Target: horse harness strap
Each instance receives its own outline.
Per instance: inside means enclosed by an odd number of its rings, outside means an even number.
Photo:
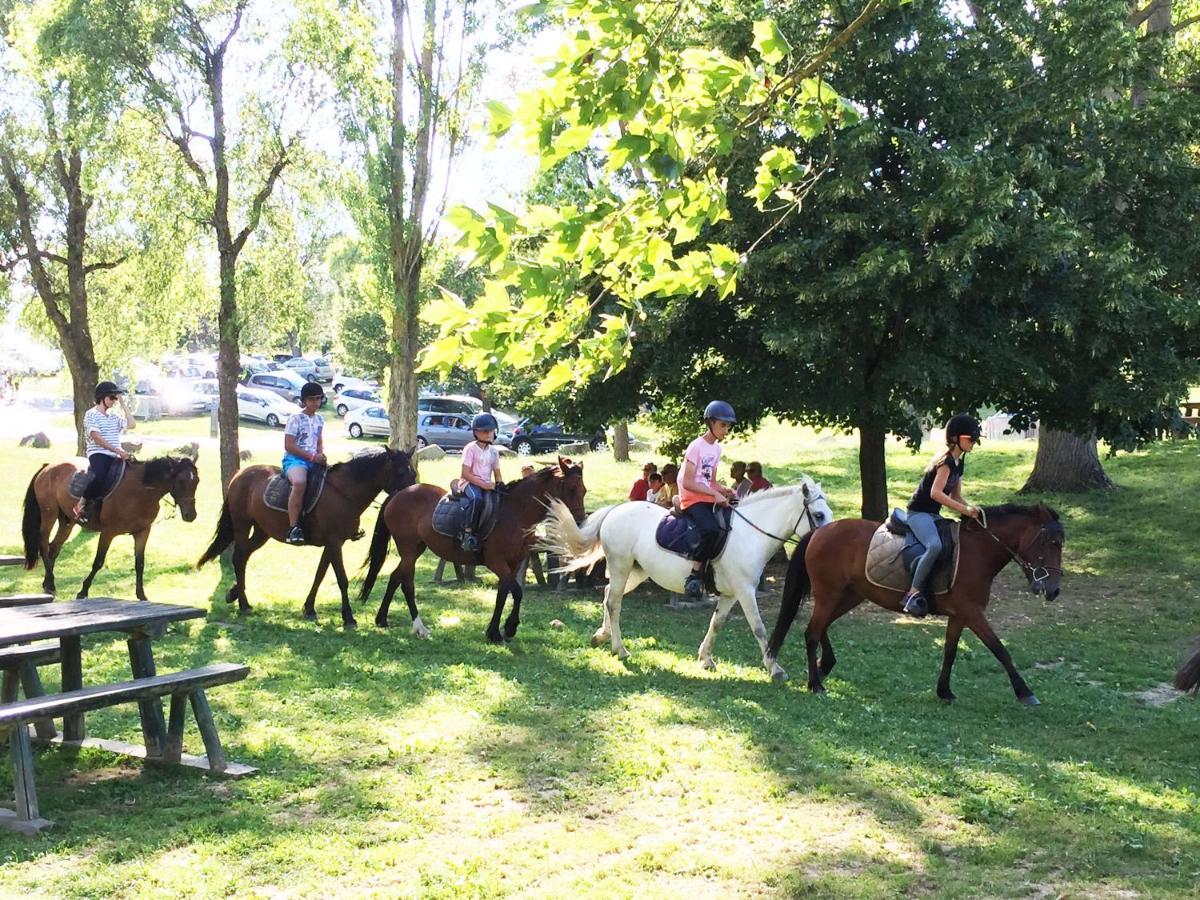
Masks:
[[[815,524],[812,518],[810,507],[811,498],[806,497],[802,511],[793,528],[789,537],[780,537],[760,527],[743,514],[734,504],[730,507],[732,512],[760,533],[772,539],[785,543],[800,544],[800,539],[793,537],[800,522],[807,516],[809,520],[810,531],[815,530]]]
[[[1022,570],[1033,585],[1040,585],[1049,579],[1051,572],[1056,571],[1061,575],[1061,567],[1044,565],[1044,556],[1039,558],[1039,562],[1035,565],[1025,560],[1021,554],[1030,548],[1036,542],[1041,540],[1046,534],[1046,524],[1042,524],[1037,531],[1026,544],[1020,545],[1016,551],[1011,548],[989,529],[987,525],[986,511],[981,508],[979,522],[981,529],[986,534],[1006,551]]]

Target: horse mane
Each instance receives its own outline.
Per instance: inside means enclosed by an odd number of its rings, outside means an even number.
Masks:
[[[337,463],[329,467],[327,478],[339,472],[343,472],[354,481],[374,474],[380,463],[388,459],[389,455],[387,449],[371,449],[358,452],[348,460]]]
[[[522,494],[529,490],[534,490],[550,478],[555,477],[561,472],[557,464],[549,464],[527,476],[509,481],[504,484],[505,490],[511,493],[520,490]]]
[[[143,484],[150,486],[157,484],[172,477],[174,471],[179,464],[185,461],[192,462],[189,457],[169,456],[158,457],[144,462]]]
[[[743,507],[776,498],[793,495],[802,491],[805,486],[811,483],[807,480],[799,484],[779,486],[756,492],[747,495],[738,501],[738,505]],[[811,487],[815,487],[814,483]]]
[[[1037,518],[1044,509],[1053,522],[1059,522],[1060,518],[1056,510],[1044,504],[1020,504],[1011,502],[1002,504],[980,507],[989,525],[995,521],[999,522],[1014,517]],[[966,520],[978,528],[982,527],[979,520]]]

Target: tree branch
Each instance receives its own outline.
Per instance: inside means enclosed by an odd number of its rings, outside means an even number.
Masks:
[[[1130,29],[1137,29],[1165,3],[1170,0],[1152,0],[1141,10],[1136,10],[1136,6],[1134,6],[1126,23]]]
[[[1196,15],[1183,20],[1172,26],[1171,33],[1177,33],[1195,24],[1200,23],[1200,15]]]
[[[127,255],[114,260],[89,264],[84,267],[84,274],[90,274],[96,271],[114,269],[127,261],[128,257]]]
[[[289,154],[293,141],[285,146],[281,146],[279,155],[273,165],[263,186],[253,198],[247,223],[235,239],[233,245],[233,251],[235,255],[239,254],[249,237],[258,226],[260,221],[263,207],[270,196],[277,180],[289,161]]]

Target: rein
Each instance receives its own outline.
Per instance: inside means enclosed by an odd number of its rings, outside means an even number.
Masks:
[[[810,504],[816,498],[806,497],[801,513],[791,531],[792,536],[786,537],[775,535],[760,527],[743,514],[734,504],[730,506],[731,512],[743,520],[755,530],[764,535],[785,544],[790,543],[799,544],[802,539],[796,538],[794,534],[801,521],[807,516],[809,521],[810,531],[815,531],[816,527],[811,515]]]
[[[1012,559],[1016,562],[1033,586],[1043,586],[1050,577],[1052,572],[1062,573],[1061,567],[1047,567],[1040,559],[1037,565],[1028,562],[1020,554],[1030,547],[1044,536],[1046,525],[1042,525],[1026,545],[1018,547],[1017,551],[1013,550],[988,528],[985,509],[980,508],[978,521],[982,530],[986,534],[1008,553]]]

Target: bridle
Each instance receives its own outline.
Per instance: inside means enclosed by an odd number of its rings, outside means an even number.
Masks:
[[[1062,567],[1045,565],[1045,550],[1040,553],[1036,564],[1028,562],[1024,557],[1025,553],[1032,549],[1035,543],[1041,548],[1052,527],[1057,525],[1061,530],[1061,525],[1056,522],[1043,523],[1032,537],[1015,551],[1006,544],[988,528],[985,509],[980,508],[978,521],[982,530],[1008,553],[1021,569],[1032,587],[1046,593],[1046,583],[1054,572],[1062,576]]]
[[[811,494],[806,494],[802,510],[788,537],[782,537],[771,533],[756,524],[748,518],[734,505],[730,506],[731,512],[740,518],[761,534],[785,544],[790,543],[800,544],[801,539],[793,537],[801,521],[807,517],[810,533],[818,528],[813,518],[810,505],[818,499],[825,499],[823,494],[818,490]]]

